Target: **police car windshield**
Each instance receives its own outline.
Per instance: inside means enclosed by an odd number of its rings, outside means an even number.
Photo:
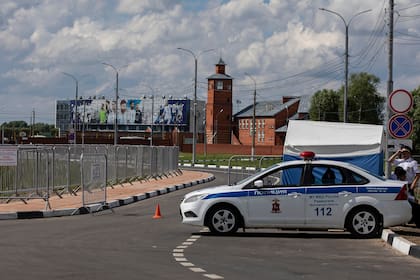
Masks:
[[[232,183],[231,185],[238,185],[246,182],[250,180],[252,181],[253,179],[258,177],[263,173],[268,172],[279,167],[278,166],[277,164],[274,165],[269,167],[265,169],[263,169],[256,173],[241,180],[237,182]]]

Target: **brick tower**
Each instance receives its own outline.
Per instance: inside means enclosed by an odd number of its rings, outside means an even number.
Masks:
[[[225,73],[225,67],[226,65],[221,57],[216,65],[216,73],[207,78],[208,80],[208,94],[206,108],[206,140],[208,144],[231,144],[232,118],[232,77]]]

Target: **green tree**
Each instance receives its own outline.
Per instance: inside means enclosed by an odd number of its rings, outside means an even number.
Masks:
[[[31,136],[31,132],[35,135],[40,134],[46,136],[56,136],[58,133],[58,129],[55,128],[54,125],[43,123],[35,123],[32,129],[25,121],[13,121],[6,123],[6,122],[1,125],[4,127],[5,135],[7,137],[10,139],[16,139],[16,137],[20,135],[21,132],[25,132],[27,136]]]
[[[311,120],[334,121],[339,121],[338,110],[338,103],[340,98],[338,93],[333,90],[324,89],[316,92],[312,98],[310,107],[309,111],[309,115]]]
[[[378,93],[377,89],[380,79],[372,74],[363,72],[361,73],[352,74],[349,81],[349,90],[347,98],[347,102],[348,110],[347,109],[348,122],[356,123],[377,124],[383,124],[384,117],[383,112],[385,98]],[[343,110],[344,86],[337,92],[330,90],[324,89],[315,93],[312,99],[309,112],[311,120],[339,121],[343,121]]]
[[[24,121],[12,121],[8,123],[3,123],[2,126],[4,126],[6,128],[17,128],[15,129],[22,128],[27,128],[28,126],[28,124]]]
[[[378,93],[377,89],[380,79],[372,74],[361,72],[363,73],[352,74],[350,78],[348,98],[348,122],[355,123],[378,124],[383,124],[384,119],[383,110],[384,108],[385,98]],[[342,108],[343,102],[340,102]]]
[[[411,117],[413,121],[413,130],[412,134],[410,138],[413,142],[413,147],[417,152],[420,151],[420,103],[419,105],[420,99],[420,85],[418,88],[413,90],[412,93],[415,103],[414,101],[413,109],[408,113],[409,117]]]

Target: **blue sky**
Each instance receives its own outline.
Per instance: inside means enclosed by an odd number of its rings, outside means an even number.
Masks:
[[[113,99],[115,84],[114,70],[101,64],[105,62],[111,64],[119,70],[121,97],[134,98],[150,93],[150,86],[154,89],[156,95],[193,96],[194,61],[192,56],[176,49],[180,47],[189,49],[198,55],[198,97],[205,101],[207,92],[206,78],[214,73],[214,65],[221,55],[227,66],[227,73],[234,77],[233,96],[244,106],[252,102],[253,82],[243,74],[250,73],[257,82],[257,101],[279,100],[283,95],[311,95],[322,88],[337,89],[344,84],[344,25],[340,18],[328,12],[320,11],[321,7],[338,12],[347,20],[360,11],[368,9],[373,10],[355,18],[351,23],[349,30],[350,73],[365,71],[381,78],[380,94],[386,94],[387,64],[388,0],[313,0],[292,1],[278,0],[185,1],[167,0],[18,0],[1,0],[0,5],[0,58],[2,62],[0,66],[0,123],[16,120],[30,121],[31,112],[35,110],[37,122],[55,123],[55,100],[74,99],[75,83],[64,72],[74,75],[79,80],[79,95],[84,97],[103,96]],[[414,89],[420,85],[418,66],[420,57],[420,6],[413,0],[396,0],[395,15],[394,72],[394,88]],[[216,51],[199,54],[208,48]]]

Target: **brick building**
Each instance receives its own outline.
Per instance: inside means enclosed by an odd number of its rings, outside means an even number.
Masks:
[[[253,104],[250,105],[233,115],[232,82],[233,78],[226,73],[226,65],[221,57],[219,61],[216,65],[215,74],[208,77],[208,94],[206,108],[206,119],[205,140],[207,144],[235,144],[247,146],[252,146],[252,140]],[[309,96],[281,96],[279,100],[259,102],[256,102],[256,108],[255,121],[256,125],[255,136],[255,146],[279,146],[283,145],[287,129],[287,121],[290,119],[308,119]]]
[[[301,118],[298,113],[300,101],[300,97],[282,97],[282,100],[258,102],[257,101],[255,111],[255,146],[272,146],[283,145],[285,134],[287,131],[287,123],[289,119],[296,119]],[[251,105],[234,115],[234,120],[236,124],[235,134],[239,142],[244,145],[252,145],[252,134],[253,112],[253,105]]]

